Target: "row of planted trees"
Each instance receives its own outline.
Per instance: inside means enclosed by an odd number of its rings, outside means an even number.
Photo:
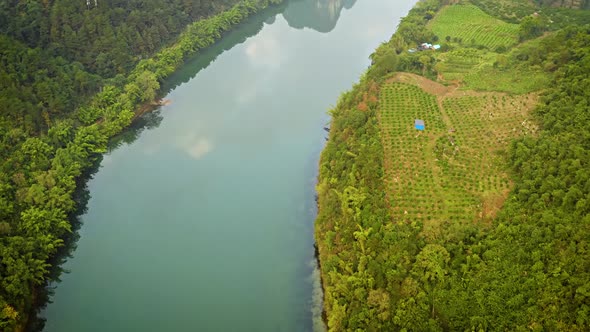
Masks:
[[[141,61],[125,80],[124,84],[106,86],[75,112],[75,116],[56,121],[49,129],[46,135],[26,138],[23,143],[19,142],[3,162],[0,179],[0,331],[10,331],[22,328],[27,321],[30,311],[34,309],[33,296],[35,289],[46,284],[50,267],[49,260],[63,244],[63,238],[71,231],[70,218],[77,207],[73,197],[78,181],[85,170],[89,168],[100,154],[105,152],[108,140],[131,123],[135,110],[141,105],[154,99],[163,80],[181,66],[186,58],[195,54],[199,50],[212,44],[233,26],[265,7],[281,0],[244,0],[229,10],[190,25],[173,46],[164,49],[152,58]]]

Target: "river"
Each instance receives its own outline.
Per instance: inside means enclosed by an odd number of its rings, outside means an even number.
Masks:
[[[318,159],[327,134],[323,128],[329,121],[328,111],[336,102],[340,93],[350,88],[369,65],[368,57],[379,43],[389,38],[416,0],[298,0],[264,11],[229,33],[218,43],[190,61],[164,85],[165,98],[172,102],[143,118],[116,141],[103,159],[99,169],[87,183],[90,198],[78,232],[76,248],[62,266],[66,271],[54,285],[53,301],[41,314],[46,320],[44,332],[190,331],[309,331],[320,328],[321,296],[314,255],[313,223],[315,216],[314,188]]]

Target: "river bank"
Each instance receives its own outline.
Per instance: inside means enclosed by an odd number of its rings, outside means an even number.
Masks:
[[[564,202],[539,204],[541,195],[547,199],[552,195],[541,170],[543,163],[564,164],[548,155],[535,156],[570,129],[554,117],[563,109],[549,99],[539,98],[541,92],[568,99],[570,66],[587,71],[574,54],[588,50],[584,27],[590,20],[587,12],[542,7],[526,2],[501,2],[486,1],[449,3],[434,0],[419,2],[399,26],[397,32],[371,56],[373,64],[350,91],[343,94],[331,112],[330,137],[319,162],[318,199],[319,210],[315,231],[319,252],[327,322],[329,330],[408,330],[425,331],[483,329],[517,330],[530,328],[583,331],[589,322],[575,319],[587,308],[582,302],[567,305],[567,312],[548,312],[541,302],[560,307],[565,306],[555,292],[563,287],[573,291],[564,281],[582,284],[590,277],[576,268],[584,259],[574,263],[564,256],[551,254],[569,235],[556,235],[553,226],[572,231],[587,221],[583,215],[569,216],[570,227],[552,217],[565,215],[572,206]],[[568,266],[567,276],[552,275],[546,264]],[[579,182],[559,187],[580,198]],[[423,44],[439,44],[441,48],[417,50]],[[575,213],[586,211],[583,204],[578,204]],[[561,52],[565,56],[557,61],[554,55]],[[414,127],[415,123],[426,123],[426,127]],[[565,41],[577,35],[575,43]],[[543,124],[552,128],[544,131]]]
[[[388,1],[360,2],[351,7],[329,6],[317,6],[315,1],[297,2],[298,10],[288,7],[278,15],[261,19],[265,25],[241,28],[228,34],[220,42],[193,59],[161,86],[173,88],[163,97],[174,102],[145,116],[161,119],[157,125],[138,133],[122,134],[123,141],[108,149],[99,171],[88,184],[91,195],[75,253],[63,267],[69,271],[56,286],[53,302],[43,313],[47,320],[46,331],[91,331],[140,329],[144,331],[201,329],[206,330],[311,331],[317,311],[312,294],[318,276],[314,276],[313,221],[315,214],[313,194],[318,156],[324,141],[325,132],[322,128],[328,120],[325,111],[336,96],[366,68],[371,47],[390,34],[397,19],[411,4],[400,5]],[[317,22],[309,20],[308,11],[318,11]],[[219,77],[234,77],[219,85]]]
[[[180,35],[176,44],[165,48],[151,59],[142,60],[127,78],[129,82],[120,96],[113,96],[112,92],[117,93],[117,88],[108,86],[89,103],[94,105],[93,110],[94,114],[85,114],[85,118],[94,119],[95,123],[81,130],[88,132],[88,128],[95,127],[91,131],[102,137],[95,137],[90,149],[87,161],[81,162],[79,168],[70,169],[70,174],[75,180],[76,185],[68,189],[71,195],[80,190],[79,186],[87,181],[83,179],[89,176],[89,169],[96,169],[101,159],[97,157],[96,152],[106,152],[107,141],[126,128],[143,114],[163,105],[162,99],[156,97],[159,93],[160,86],[158,81],[162,81],[175,70],[180,67],[185,60],[193,56],[196,52],[213,44],[222,38],[227,31],[240,24],[248,17],[266,8],[270,5],[276,5],[282,1],[243,1],[230,9],[214,16],[197,22],[187,28],[185,33]],[[20,323],[16,325],[15,331],[29,331],[42,329],[43,323],[36,318],[32,319],[45,304],[48,299],[45,291],[36,290],[30,301],[32,305],[27,309],[28,315],[20,315]],[[72,196],[75,207],[68,217],[75,227],[77,218],[86,207]],[[54,265],[47,273],[54,278],[58,278],[61,268]],[[74,244],[77,238],[67,235],[64,241],[67,248]],[[61,251],[57,255],[63,257],[58,259],[52,258],[53,262],[61,261],[71,249]],[[135,84],[143,85],[141,92]],[[110,101],[105,104],[105,98],[107,94]],[[41,300],[37,294],[44,293]],[[43,289],[48,286],[43,284]]]

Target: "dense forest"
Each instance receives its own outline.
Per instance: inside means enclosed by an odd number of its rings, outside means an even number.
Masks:
[[[78,207],[74,194],[83,174],[106,149],[108,140],[131,123],[137,110],[154,101],[160,88],[160,83],[199,50],[212,44],[233,26],[262,9],[281,0],[208,1],[172,0],[142,1],[95,0],[89,1],[52,0],[48,1],[5,1],[0,4],[0,162],[0,331],[21,331],[30,323],[40,303],[34,293],[47,285],[52,259],[72,230],[71,219]]]
[[[325,297],[325,307],[329,331],[586,331],[590,329],[590,204],[590,126],[590,22],[588,12],[552,7],[536,6],[526,1],[449,1],[430,0],[420,2],[401,23],[396,33],[372,55],[373,64],[353,89],[342,95],[333,111],[329,141],[321,157],[318,190],[319,208],[316,231]],[[547,80],[540,91],[540,101],[531,116],[539,129],[537,133],[512,140],[501,157],[511,180],[510,192],[494,219],[474,216],[466,221],[443,220],[434,232],[425,229],[427,221],[418,214],[395,217],[391,208],[395,203],[388,194],[386,166],[397,161],[385,158],[380,121],[383,103],[381,90],[401,71],[410,72],[436,80],[444,76],[443,69],[450,67],[449,60],[460,56],[467,71],[453,77],[466,77],[477,70],[498,75],[490,89],[498,88],[504,72],[511,77],[534,74]],[[435,35],[433,21],[445,7],[474,5],[495,19],[507,22],[515,34],[507,37],[507,46],[488,48],[489,39],[462,40],[458,35]],[[406,50],[426,41],[442,43],[441,50],[410,53]],[[511,81],[508,89],[524,82]],[[415,165],[405,164],[405,168],[415,171]],[[429,203],[422,212],[428,215]]]
[[[139,0],[126,1],[108,0],[92,1],[55,0],[46,2],[32,1],[12,1],[3,1],[0,13],[0,33],[19,41],[32,48],[40,47],[53,56],[60,56],[71,62],[79,62],[86,71],[105,77],[112,77],[118,74],[124,74],[133,68],[138,59],[149,57],[162,46],[171,42],[189,23],[226,9],[238,2],[237,0],[204,1],[157,0],[148,2]]]

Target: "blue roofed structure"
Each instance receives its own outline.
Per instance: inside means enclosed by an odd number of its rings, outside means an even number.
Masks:
[[[418,130],[424,131],[425,129],[425,124],[423,120],[417,119],[415,121],[415,128]]]

